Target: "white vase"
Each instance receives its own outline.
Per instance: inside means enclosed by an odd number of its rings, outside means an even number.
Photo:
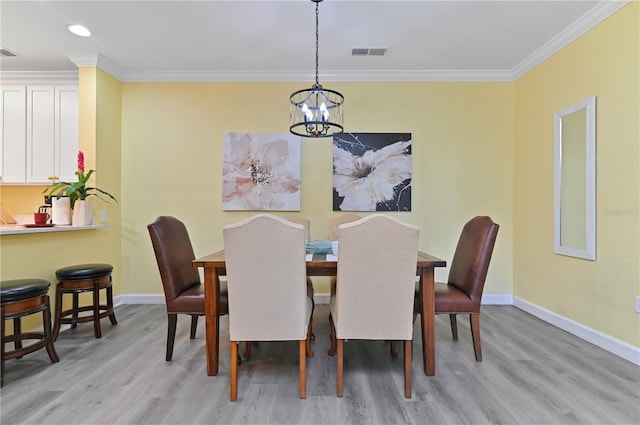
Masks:
[[[70,199],[67,197],[56,198],[55,196],[51,198],[52,204],[52,224],[59,225],[71,225],[71,220],[72,214],[70,206]]]
[[[93,224],[93,212],[91,204],[85,200],[76,200],[73,209],[73,213],[72,226],[87,226]]]

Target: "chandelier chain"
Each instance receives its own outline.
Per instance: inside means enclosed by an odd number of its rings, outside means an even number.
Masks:
[[[316,71],[315,75],[316,85],[319,85],[319,70],[318,72],[319,66],[319,2],[316,2],[316,29],[315,52],[315,64],[316,66],[315,71]]]

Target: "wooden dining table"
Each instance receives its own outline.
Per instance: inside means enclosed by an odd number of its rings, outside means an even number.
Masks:
[[[204,270],[205,309],[206,333],[206,349],[207,375],[214,376],[218,374],[219,340],[219,318],[218,313],[220,293],[220,276],[226,276],[226,267],[224,251],[220,250],[193,261],[193,266]],[[423,345],[423,364],[425,376],[435,376],[435,314],[434,291],[434,267],[446,267],[446,261],[422,252],[418,252],[416,275],[420,277],[419,282],[420,299],[422,300],[421,328]],[[307,276],[337,276],[338,261],[329,259],[323,254],[314,254],[311,260],[306,261]]]

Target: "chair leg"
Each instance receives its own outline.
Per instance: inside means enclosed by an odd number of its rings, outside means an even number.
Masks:
[[[235,341],[230,341],[230,401],[237,401],[237,385],[238,363],[238,343]]]
[[[307,335],[305,341],[305,352],[307,357],[314,357],[314,353],[311,347],[311,340],[313,339],[312,326],[311,320],[308,327]]]
[[[78,313],[79,303],[79,294],[76,292],[74,292],[72,298],[73,301],[72,304],[73,311],[72,316],[73,320],[71,326],[72,328],[76,328],[77,326]]]
[[[0,305],[0,388],[3,384],[4,374],[5,340],[5,320],[4,315],[5,309],[4,305]]]
[[[197,329],[198,319],[198,315],[191,315],[191,322],[190,339],[195,339]]]
[[[58,287],[56,293],[56,302],[54,318],[54,322],[53,333],[52,337],[53,341],[56,341],[59,333],[60,327],[60,321],[62,310],[62,294]]]
[[[453,340],[458,340],[457,320],[456,315],[457,314],[450,314],[450,319],[452,334]]]
[[[481,363],[482,359],[482,356],[480,334],[480,314],[470,314],[470,324],[475,355],[476,361]]]
[[[94,333],[96,338],[101,338],[100,311],[99,287],[99,283],[98,279],[94,279],[93,286],[93,311]]]
[[[45,301],[47,308],[43,312],[43,323],[44,331],[43,329],[44,337],[46,340],[46,346],[47,352],[53,364],[59,361],[59,358],[56,352],[53,344],[51,328],[51,317],[49,297],[48,295],[45,295]]]
[[[398,353],[395,342],[393,339],[391,342],[390,340],[390,353],[392,358],[397,358],[398,354]]]
[[[21,319],[22,318],[18,317],[13,319],[13,320],[14,331],[13,332],[14,336],[18,336],[22,333],[21,328]],[[22,341],[19,337],[14,339],[14,344],[15,350],[18,350],[22,348]],[[22,358],[22,356],[20,356],[16,358]]]
[[[412,392],[411,370],[412,352],[412,340],[404,340],[404,370],[405,392],[405,398],[411,398]]]
[[[315,335],[313,332],[313,316],[315,309],[315,302],[313,298],[314,297],[311,297],[312,305],[312,309],[309,326],[310,332],[310,338],[311,340],[315,340]]]
[[[166,357],[166,361],[172,361],[172,356],[174,344],[177,322],[177,314],[168,313],[168,325],[167,338]]]
[[[306,398],[306,350],[307,342],[310,338],[309,334],[306,339],[299,341],[299,365],[300,369],[299,374],[300,396],[301,400]]]
[[[116,325],[117,323],[113,303],[113,290],[112,286],[108,286],[106,289],[107,297],[107,305],[109,309],[109,310],[113,312],[108,316],[112,325]]]
[[[343,345],[344,339],[338,339],[337,342],[337,397],[343,397]]]
[[[332,316],[330,314],[329,318],[330,326],[330,339],[331,345],[329,350],[328,351],[328,355],[333,357],[336,353],[336,332],[335,327]]]
[[[245,360],[249,360],[251,357],[251,351],[252,353],[251,345],[251,341],[245,341],[245,351],[243,357],[244,355]]]

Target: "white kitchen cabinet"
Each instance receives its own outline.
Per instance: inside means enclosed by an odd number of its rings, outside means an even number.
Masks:
[[[49,184],[58,181],[76,180],[78,141],[78,86],[68,85],[27,85],[22,87],[24,98],[21,117],[17,111],[18,107],[5,107],[2,112],[3,129],[2,134],[2,183],[7,184],[14,183]],[[18,104],[18,94],[13,92],[16,87],[2,87],[4,97],[6,92],[11,101],[11,105]],[[5,152],[11,153],[10,158]]]
[[[26,86],[2,86],[0,91],[2,96],[0,107],[0,174],[2,183],[26,183]]]

